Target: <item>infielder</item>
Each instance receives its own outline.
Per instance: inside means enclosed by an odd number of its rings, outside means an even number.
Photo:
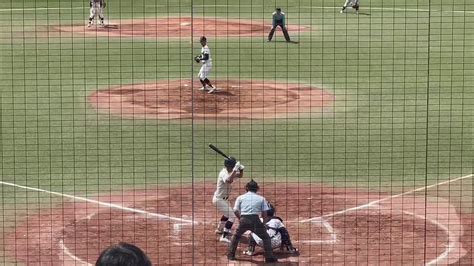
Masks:
[[[345,2],[340,12],[340,13],[344,13],[347,7],[348,6],[350,5],[354,10],[355,8],[357,15],[359,11],[359,0],[345,0]]]
[[[208,77],[212,68],[212,60],[210,50],[207,44],[207,39],[204,35],[200,38],[200,42],[202,46],[200,55],[195,57],[194,60],[202,65],[198,75],[200,81],[202,85],[202,87],[200,90],[204,91],[208,90],[208,93],[213,93],[217,90],[216,89],[211,83]],[[208,86],[209,88],[206,87]]]
[[[229,201],[229,196],[231,191],[231,187],[233,182],[235,178],[240,178],[243,176],[244,166],[233,157],[230,157],[224,161],[224,168],[220,172],[218,176],[217,183],[217,187],[214,193],[213,197],[212,202],[216,207],[220,214],[222,215],[216,233],[221,234],[219,241],[223,242],[230,243],[230,238],[232,234],[232,227],[236,217],[232,208]]]
[[[99,22],[103,27],[104,23],[104,19],[103,10],[106,6],[106,4],[105,0],[90,0],[90,14],[89,18],[88,27],[91,27],[93,23],[94,18],[98,15],[100,22]]]
[[[299,251],[292,245],[289,233],[285,227],[281,218],[277,216],[274,216],[276,211],[273,205],[269,204],[270,209],[267,212],[267,217],[263,221],[270,239],[272,248],[280,248],[281,250],[286,249],[289,253],[293,254]],[[255,247],[258,246],[263,247],[263,240],[254,233],[252,232],[249,237],[249,245],[246,251],[243,252],[244,254],[249,256],[253,256],[255,252]]]
[[[270,42],[272,39],[276,29],[279,26],[281,28],[285,38],[287,42],[291,42],[287,29],[285,25],[285,13],[281,11],[281,8],[276,8],[275,12],[273,12],[272,17],[272,28],[268,36],[268,40],[266,41]]]

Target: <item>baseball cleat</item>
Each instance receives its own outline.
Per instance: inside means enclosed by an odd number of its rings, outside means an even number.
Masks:
[[[278,262],[278,259],[276,258],[265,258],[265,263],[274,263]]]
[[[243,250],[243,254],[249,256],[253,256],[254,255],[254,251],[249,250],[245,250],[244,252]]]
[[[209,90],[205,87],[202,87],[198,90],[205,91]]]
[[[296,248],[292,247],[287,247],[288,253],[293,254],[299,253],[298,252],[298,250]]]
[[[214,93],[218,90],[216,88],[213,88],[207,92],[210,94]]]

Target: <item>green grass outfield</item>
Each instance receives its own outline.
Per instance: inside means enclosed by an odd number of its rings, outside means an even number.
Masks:
[[[227,1],[137,1],[109,0],[106,14],[109,19],[176,16],[204,16],[268,20],[276,4],[288,13],[288,24],[310,25],[314,30],[294,37],[300,41],[300,45],[288,45],[283,42],[265,43],[263,38],[223,38],[210,40],[215,68],[210,78],[273,79],[317,85],[336,94],[334,113],[324,115],[316,113],[310,118],[266,120],[195,123],[180,121],[133,120],[99,115],[87,105],[86,99],[93,91],[113,85],[168,79],[190,78],[197,75],[197,65],[192,69],[192,55],[200,53],[197,40],[145,40],[137,38],[92,38],[48,36],[45,25],[87,23],[88,1],[0,0],[1,94],[1,180],[58,192],[84,196],[124,189],[153,186],[160,183],[189,184],[192,180],[213,182],[223,160],[207,149],[207,143],[214,143],[240,159],[248,167],[247,175],[260,180],[277,181],[325,182],[329,185],[365,188],[397,193],[472,173],[472,124],[474,72],[474,4],[471,0],[361,1],[361,16],[338,14],[343,0],[313,1]],[[39,205],[61,201],[57,197],[0,185],[1,201],[0,230],[15,223],[17,219]],[[464,180],[464,185],[453,186],[447,196],[463,195],[462,206],[472,212],[472,180]]]

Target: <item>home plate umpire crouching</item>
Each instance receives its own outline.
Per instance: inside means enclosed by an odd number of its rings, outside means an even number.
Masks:
[[[234,208],[234,212],[237,218],[239,218],[240,222],[235,234],[229,247],[227,256],[229,260],[236,260],[235,253],[241,237],[245,232],[249,230],[257,235],[258,237],[262,239],[265,252],[265,262],[277,262],[277,258],[274,256],[270,238],[264,225],[260,219],[259,215],[262,214],[262,217],[266,217],[266,211],[270,210],[270,206],[264,197],[256,194],[259,188],[258,184],[253,180],[252,180],[246,184],[246,189],[247,193],[239,196],[236,200]]]

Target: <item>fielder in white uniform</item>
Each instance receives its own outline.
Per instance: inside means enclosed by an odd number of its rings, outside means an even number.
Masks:
[[[273,205],[269,204],[270,209],[267,212],[267,216],[263,221],[267,230],[271,243],[272,249],[279,248],[283,250],[285,247],[288,252],[293,254],[299,251],[295,248],[294,248],[291,242],[290,236],[284,224],[282,219],[280,217],[274,216],[276,211]],[[254,233],[252,232],[249,237],[249,245],[246,251],[242,252],[246,255],[253,256],[255,252],[255,247],[258,246],[263,247],[263,240]]]
[[[199,72],[198,76],[202,86],[201,90],[204,91],[208,90],[208,93],[213,93],[217,90],[216,89],[211,83],[208,77],[212,69],[212,62],[211,53],[209,48],[207,44],[207,39],[204,35],[200,38],[200,42],[202,46],[201,50],[201,54],[197,57],[202,66]]]
[[[220,171],[217,182],[217,187],[214,193],[213,197],[212,202],[216,207],[220,214],[222,215],[216,233],[221,234],[220,241],[223,242],[230,243],[230,237],[232,234],[232,227],[236,217],[229,201],[229,196],[231,191],[231,187],[233,182],[235,178],[240,178],[243,176],[244,166],[233,157],[229,157],[229,159],[225,159],[224,164],[225,167]]]
[[[94,18],[98,15],[100,23],[100,25],[104,26],[104,17],[103,10],[106,6],[106,4],[105,0],[90,0],[90,14],[89,18],[88,27],[91,27],[93,23]]]
[[[340,13],[344,13],[346,9],[349,5],[354,9],[355,9],[357,14],[358,14],[359,10],[359,0],[345,0],[345,2],[340,12]]]

